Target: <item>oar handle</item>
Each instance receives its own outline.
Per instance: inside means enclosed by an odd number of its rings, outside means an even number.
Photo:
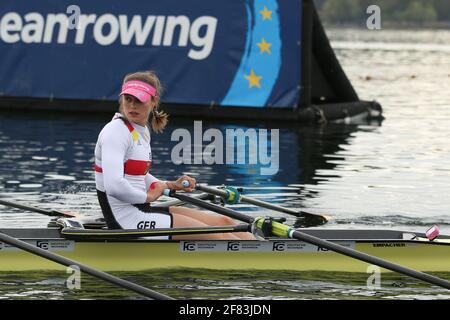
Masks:
[[[163,194],[166,196],[171,196],[173,191],[172,189],[164,189]],[[182,181],[182,186],[185,188],[189,187],[190,184],[189,181],[185,180]]]

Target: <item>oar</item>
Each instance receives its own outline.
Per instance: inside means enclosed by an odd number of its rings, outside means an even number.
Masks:
[[[0,198],[0,204],[6,206],[12,207],[38,213],[43,214],[48,216],[65,217],[71,218],[76,217],[76,215],[72,213],[68,213],[55,210],[46,210],[30,206],[20,204],[8,201],[2,200]]]
[[[303,211],[297,211],[293,209],[287,208],[277,205],[242,195],[234,188],[226,188],[223,190],[211,187],[201,184],[197,184],[195,189],[205,192],[218,196],[222,198],[227,202],[236,203],[241,202],[241,201],[268,209],[292,215],[303,219],[303,221],[299,222],[303,227],[310,226],[315,226],[324,224],[328,222],[329,218],[325,216],[311,213]]]
[[[0,240],[11,245],[44,258],[66,266],[76,266],[80,268],[80,270],[90,275],[101,279],[116,285],[135,292],[149,298],[153,299],[168,300],[173,298],[162,294],[128,281],[98,270],[92,268],[75,261],[45,250],[38,248],[23,241],[0,232]]]
[[[270,223],[271,234],[275,236],[286,238],[291,238],[306,242],[344,255],[362,261],[379,266],[383,268],[403,274],[450,290],[450,282],[446,280],[387,261],[340,245],[335,243],[312,236],[278,222],[272,221]],[[260,229],[265,228],[265,218],[254,218],[233,210],[209,203],[202,200],[192,198],[186,195],[178,194],[172,190],[169,194],[178,199],[198,206],[248,223],[252,223],[256,228]]]
[[[174,200],[170,200],[163,202],[159,203],[155,203],[155,206],[159,207],[163,207],[180,206],[185,204],[184,202],[177,199],[172,199]],[[206,200],[207,199],[213,198],[215,197],[207,193],[200,193],[202,194],[197,194],[193,195],[193,197]]]

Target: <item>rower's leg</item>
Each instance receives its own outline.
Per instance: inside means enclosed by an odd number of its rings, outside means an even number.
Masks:
[[[176,240],[237,240],[241,238],[232,233],[213,233],[211,234],[184,235],[175,236],[171,237]],[[173,227],[177,228],[182,227],[204,227],[211,226],[207,224],[200,221],[184,215],[171,212],[173,219]]]
[[[181,207],[170,207],[169,210],[172,214],[177,214],[187,216],[196,220],[201,221],[207,225],[211,226],[215,226],[234,225],[236,224],[234,220],[226,216],[214,214],[214,213],[207,212],[189,208]]]
[[[181,207],[170,207],[169,210],[173,215],[185,216],[202,223],[207,226],[216,226],[235,225],[236,223],[234,220],[228,217],[189,208]],[[241,232],[237,233],[229,234],[230,235],[234,235],[235,239],[250,240],[255,240],[255,237],[251,233],[247,232]]]

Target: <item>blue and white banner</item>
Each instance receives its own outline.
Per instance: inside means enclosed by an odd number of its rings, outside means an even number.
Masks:
[[[81,0],[74,1],[58,0],[29,1],[25,0],[1,0],[0,5],[0,95],[12,97],[23,97],[102,100],[117,100],[122,79],[126,73],[144,70],[155,70],[161,79],[164,89],[163,102],[207,105],[292,108],[299,100],[301,60],[301,1],[297,0],[167,0],[163,1],[115,0],[103,1]]]

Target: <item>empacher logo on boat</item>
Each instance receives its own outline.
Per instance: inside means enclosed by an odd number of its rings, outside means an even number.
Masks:
[[[132,45],[139,46],[168,47],[173,46],[189,48],[187,55],[192,60],[203,60],[209,56],[213,48],[217,24],[217,18],[210,16],[200,16],[192,20],[184,15],[149,15],[145,16],[137,15],[130,16],[122,14],[116,15],[106,13],[101,15],[80,13],[75,16],[76,24],[73,24],[74,15],[68,15],[64,13],[49,13],[45,15],[38,12],[30,12],[23,15],[16,12],[9,12],[0,17],[0,40],[9,44],[19,43],[30,44],[49,44],[53,43],[82,45],[91,39],[101,46],[120,45],[125,46]]]
[[[389,247],[387,248],[396,247],[406,247],[406,244],[404,243],[373,243],[373,247]]]

